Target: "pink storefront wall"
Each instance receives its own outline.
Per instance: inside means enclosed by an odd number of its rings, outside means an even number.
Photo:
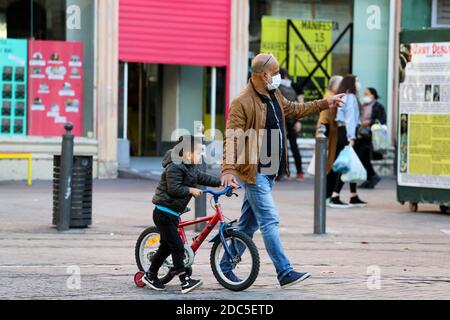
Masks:
[[[120,0],[119,9],[119,59],[123,61],[185,65],[214,66],[227,66],[229,59],[230,21],[230,0]]]
[[[167,64],[227,67],[226,104],[228,110],[230,43],[231,0],[120,0],[119,7],[119,57],[120,61],[133,62]]]

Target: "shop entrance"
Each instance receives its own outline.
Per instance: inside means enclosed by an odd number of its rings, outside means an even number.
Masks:
[[[161,96],[162,89],[161,85],[162,73],[161,65],[156,64],[134,63],[128,63],[128,86],[127,91],[128,95],[127,118],[127,136],[130,142],[130,155],[133,157],[146,157],[159,156],[161,152],[161,133]]]

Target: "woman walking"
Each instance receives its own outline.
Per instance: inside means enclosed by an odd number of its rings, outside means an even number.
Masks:
[[[330,135],[330,146],[328,164],[333,163],[341,151],[348,145],[354,146],[356,138],[356,129],[360,119],[360,105],[357,97],[357,93],[360,88],[359,80],[353,75],[347,75],[342,80],[336,93],[346,93],[344,105],[336,111],[330,111],[328,120],[330,128],[329,137]],[[344,184],[341,179],[341,174],[332,173],[329,179],[331,195],[328,205],[333,208],[363,207],[368,204],[358,197],[356,183],[350,183],[350,188],[351,196],[348,204],[340,200],[340,193]],[[332,137],[335,137],[335,153],[331,148]],[[335,134],[330,126],[335,126]]]
[[[358,137],[356,144],[357,153],[367,172],[367,180],[360,185],[359,188],[364,188],[373,189],[375,186],[381,179],[375,172],[371,162],[373,158],[372,136],[370,135],[370,127],[378,121],[382,125],[386,124],[386,113],[384,107],[378,101],[379,97],[376,89],[370,87],[365,89],[363,100],[363,105],[361,111],[361,127],[365,129],[369,134],[365,136]]]
[[[326,129],[326,135],[328,139],[328,149],[327,172],[327,188],[326,199],[330,200],[336,178],[336,173],[331,170],[333,163],[336,158],[337,134],[337,126],[335,122],[331,118],[329,110],[323,110],[320,114],[318,125],[325,125]],[[324,96],[324,99],[327,99],[335,95],[338,90],[343,77],[339,75],[336,75],[331,77],[328,84],[328,88]]]

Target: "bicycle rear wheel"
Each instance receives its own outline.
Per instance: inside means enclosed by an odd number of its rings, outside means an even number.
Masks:
[[[135,258],[138,269],[143,272],[146,272],[149,268],[151,264],[151,259],[158,249],[160,244],[160,234],[156,226],[152,226],[144,230],[139,237],[136,243],[135,248]],[[164,284],[166,284],[172,280],[175,276],[175,274],[172,270],[172,260],[171,256],[169,256],[158,272],[158,277],[160,281]],[[191,266],[186,268],[186,272],[190,277],[192,274],[192,270]]]
[[[246,289],[252,285],[258,276],[260,265],[260,260],[258,251],[252,239],[245,234],[235,230],[228,230],[225,234],[225,243],[230,250],[231,256],[225,251],[224,245],[219,236],[214,243],[211,250],[210,258],[210,262],[213,274],[219,283],[224,287],[233,291],[241,291]]]
[[[135,258],[139,271],[146,272],[149,268],[151,264],[151,259],[158,249],[160,244],[160,235],[159,231],[155,225],[144,230],[140,235],[136,243],[135,248]],[[174,275],[171,271],[171,268],[164,263],[160,269],[158,273],[158,277],[163,284],[167,283],[173,279]]]

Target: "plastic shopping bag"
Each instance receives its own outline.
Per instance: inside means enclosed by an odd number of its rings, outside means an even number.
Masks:
[[[376,152],[380,152],[385,151],[389,149],[390,145],[388,137],[388,133],[387,126],[385,125],[381,125],[377,120],[377,123],[376,123],[371,126],[373,151],[374,150]]]
[[[346,173],[350,170],[351,156],[351,151],[353,151],[354,152],[352,147],[350,146],[346,146],[339,154],[334,163],[333,162],[332,170],[338,173]]]
[[[351,157],[350,165],[350,169],[348,172],[341,175],[341,180],[344,182],[363,182],[367,180],[367,173],[365,169],[358,156],[352,147],[348,146],[350,150],[350,159]]]

